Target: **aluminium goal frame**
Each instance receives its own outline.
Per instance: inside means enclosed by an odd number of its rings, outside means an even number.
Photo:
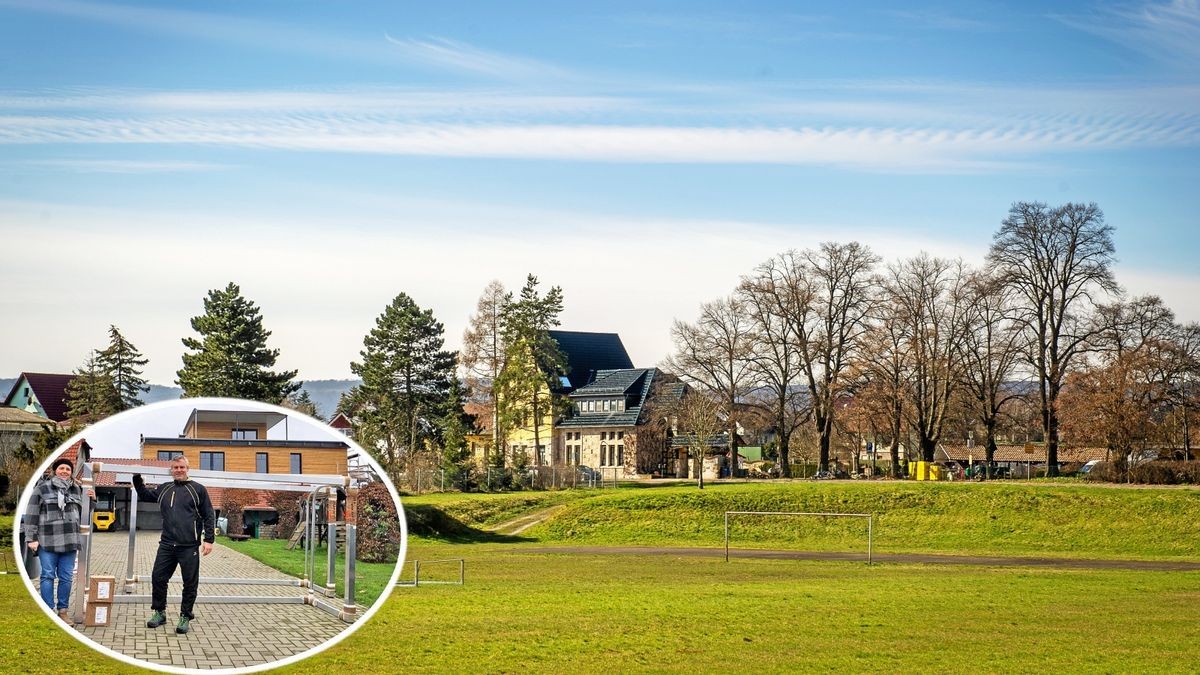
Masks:
[[[343,521],[328,521],[327,576],[325,587],[318,587],[315,581],[316,542],[314,522],[318,507],[318,498],[321,494],[336,499],[337,489],[351,490],[349,477],[338,474],[271,474],[205,470],[189,470],[189,479],[195,479],[206,487],[253,489],[303,493],[308,525],[305,542],[305,571],[303,579],[200,577],[199,582],[235,585],[273,585],[294,586],[307,589],[305,594],[293,597],[272,597],[241,595],[215,596],[198,596],[196,602],[203,603],[245,604],[308,604],[327,612],[348,623],[354,622],[358,615],[354,595],[355,587],[356,525]],[[150,575],[134,575],[134,554],[136,545],[138,500],[137,491],[132,485],[132,474],[173,480],[168,467],[140,465],[112,464],[106,469],[116,473],[117,482],[130,482],[129,530],[124,595],[113,597],[116,603],[136,603],[149,601],[150,595],[133,593],[137,583],[150,581]],[[345,597],[341,607],[315,596],[336,597],[334,581],[337,550],[336,528],[340,525],[346,530]],[[93,469],[97,475],[101,469],[101,462],[93,462]]]

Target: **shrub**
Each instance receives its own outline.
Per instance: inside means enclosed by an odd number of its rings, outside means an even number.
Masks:
[[[296,527],[299,520],[300,500],[296,493],[281,491],[269,491],[267,495],[267,503],[276,510],[278,517],[275,530],[276,536],[283,538],[290,538]]]
[[[243,517],[244,508],[248,505],[254,503],[257,497],[257,491],[245,489],[225,489],[221,508],[224,516],[227,520],[227,534],[243,534],[245,529]]]
[[[360,489],[357,496],[356,521],[358,530],[356,559],[366,562],[395,562],[398,557],[401,535],[400,526],[395,504],[390,493],[382,483],[371,483]]]

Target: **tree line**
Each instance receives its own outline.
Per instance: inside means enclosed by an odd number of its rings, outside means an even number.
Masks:
[[[1200,324],[1181,325],[1157,295],[1126,299],[1114,277],[1113,230],[1096,204],[1015,203],[994,235],[983,268],[924,254],[886,264],[863,243],[825,243],[813,249],[780,253],[745,275],[730,295],[704,304],[696,321],[675,321],[670,332],[675,348],[663,365],[712,399],[735,448],[739,423],[769,427],[775,434],[781,471],[788,476],[796,435],[814,437],[820,471],[829,469],[831,445],[838,434],[852,439],[855,459],[864,441],[886,442],[892,471],[899,472],[903,442],[928,462],[951,430],[962,438],[981,432],[985,462],[993,463],[1001,423],[1025,410],[1035,410],[1049,475],[1057,475],[1060,441],[1105,446],[1118,464],[1135,451],[1180,445],[1182,458],[1191,457],[1189,420],[1198,400],[1193,378],[1200,370]]]

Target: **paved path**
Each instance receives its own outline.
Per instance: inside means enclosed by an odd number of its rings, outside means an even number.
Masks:
[[[112,604],[113,620],[108,627],[75,627],[93,641],[131,657],[158,664],[203,669],[244,667],[272,662],[307,650],[328,641],[350,625],[313,606],[301,604],[221,604],[198,602],[194,611],[196,618],[188,635],[176,635],[173,627],[179,616],[179,599],[183,584],[173,581],[168,588],[168,625],[153,630],[144,626],[150,613],[149,602]],[[200,568],[203,577],[286,579],[292,578],[218,542],[209,556],[203,557]],[[94,533],[90,574],[108,574],[118,579],[118,595],[122,592],[126,569],[128,532]],[[301,596],[305,590],[295,586],[206,584],[201,582],[199,595]],[[159,532],[139,532],[135,557],[134,574],[148,577],[153,565]],[[150,582],[138,582],[135,593],[150,595]]]
[[[914,554],[874,553],[874,562],[901,563],[949,564],[1014,567],[1042,567],[1174,571],[1200,571],[1200,562],[1188,561],[1153,561],[1106,559],[1081,559],[983,556],[965,556],[934,554]],[[725,557],[724,548],[585,546],[566,547],[515,548],[511,553],[551,554],[564,554],[665,555],[695,557]],[[730,549],[730,558],[749,558],[854,561],[866,562],[868,556],[864,553],[824,552],[781,550]]]

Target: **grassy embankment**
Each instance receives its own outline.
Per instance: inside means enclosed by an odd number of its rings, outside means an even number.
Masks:
[[[557,503],[565,504],[551,518],[523,533],[520,539],[561,545],[722,546],[724,511],[774,511],[874,513],[874,543],[876,551],[1082,558],[1157,559],[1195,559],[1200,553],[1200,489],[1129,489],[1087,485],[962,484],[922,484],[902,482],[799,482],[713,485],[702,491],[690,486],[571,492],[567,498],[554,493],[476,496],[444,495],[405,498],[414,543],[430,537],[435,540],[486,541],[476,530]],[[775,548],[801,550],[866,551],[866,524],[863,520],[737,516],[731,525],[731,546],[738,548]]]

